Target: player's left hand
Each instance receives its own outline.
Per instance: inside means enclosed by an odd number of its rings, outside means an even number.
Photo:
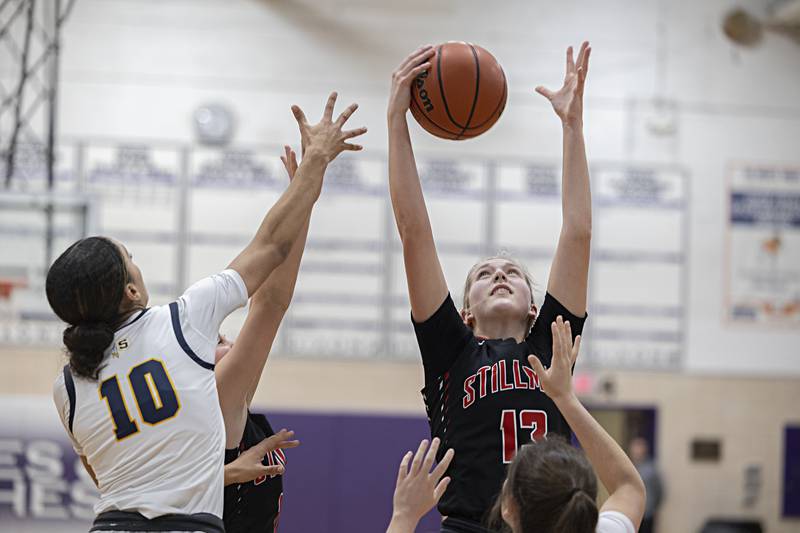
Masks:
[[[450,481],[449,477],[442,478],[454,455],[454,450],[448,449],[439,464],[431,471],[440,443],[439,438],[434,438],[429,449],[427,440],[423,440],[415,454],[409,451],[403,458],[400,465],[393,501],[393,516],[388,531],[392,533],[410,531],[414,531],[419,520],[436,505],[444,493]]]
[[[280,156],[280,158],[287,172],[290,181],[293,179],[299,165],[297,161],[296,154],[290,146],[286,145],[284,147],[285,154]]]
[[[535,91],[546,97],[565,126],[578,127],[582,126],[583,99],[584,87],[589,65],[589,58],[591,51],[588,41],[583,41],[576,62],[573,58],[573,49],[570,45],[567,50],[566,71],[563,87],[557,91],[552,91],[542,86],[536,87]]]
[[[528,359],[537,374],[541,388],[550,398],[557,402],[573,395],[572,370],[578,356],[582,336],[577,335],[573,346],[570,322],[566,321],[559,315],[551,325],[553,341],[551,363],[549,368],[545,369],[539,358],[534,355],[529,355]]]

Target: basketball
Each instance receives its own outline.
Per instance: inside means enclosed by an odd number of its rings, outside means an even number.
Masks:
[[[455,140],[469,139],[482,134],[493,126],[504,110],[507,98],[507,85],[503,69],[491,53],[480,46],[464,42],[449,42],[437,46],[435,54],[430,60],[431,68],[419,76],[411,86],[411,112],[415,119],[426,131],[440,138]]]

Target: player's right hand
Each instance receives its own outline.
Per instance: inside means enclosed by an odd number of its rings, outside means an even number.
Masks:
[[[355,103],[346,108],[334,122],[332,115],[337,97],[337,92],[332,92],[328,99],[321,121],[314,125],[309,124],[304,113],[299,106],[293,105],[291,109],[298,123],[301,135],[301,144],[304,148],[303,156],[322,156],[327,164],[337,157],[342,151],[349,150],[358,151],[364,148],[360,145],[344,142],[348,139],[362,135],[368,131],[365,127],[344,131],[342,127],[359,106]]]
[[[387,113],[389,118],[405,115],[409,108],[411,95],[411,84],[417,77],[428,69],[431,65],[429,61],[435,54],[435,49],[430,45],[426,45],[419,48],[407,56],[392,74],[392,83],[390,96]]]
[[[580,349],[581,335],[576,336],[573,346],[571,328],[569,322],[564,322],[560,314],[551,325],[553,341],[551,365],[547,370],[536,355],[529,355],[528,359],[537,374],[542,391],[555,401],[569,397],[573,394],[572,375],[572,369],[576,361]]]
[[[299,446],[301,442],[292,439],[294,432],[283,429],[277,433],[265,439],[241,453],[235,460],[225,466],[225,485],[246,483],[263,476],[283,475],[285,468],[281,465],[267,465],[261,464],[267,454],[279,449],[293,448]]]

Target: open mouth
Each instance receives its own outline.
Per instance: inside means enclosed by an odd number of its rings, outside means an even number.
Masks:
[[[513,294],[513,292],[509,286],[505,284],[499,284],[493,288],[490,294],[490,295],[494,295],[500,291],[506,291],[500,294]]]

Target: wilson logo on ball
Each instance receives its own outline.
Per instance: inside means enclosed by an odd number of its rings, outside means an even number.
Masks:
[[[434,107],[426,90],[424,87],[425,85],[425,80],[428,75],[427,71],[419,75],[415,81],[417,87],[419,92],[419,96],[422,101],[425,111],[430,112],[434,109]]]

